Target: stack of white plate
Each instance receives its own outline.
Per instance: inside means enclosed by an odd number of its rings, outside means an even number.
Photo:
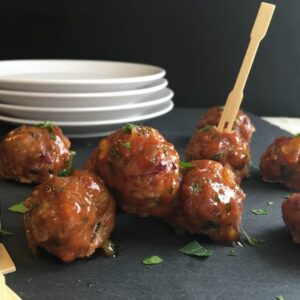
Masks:
[[[104,61],[65,60],[17,60],[13,61],[0,61],[0,121],[16,124],[25,124],[34,125],[47,120],[61,126],[66,134],[71,137],[89,137],[105,135],[126,123],[137,122],[160,116],[170,111],[174,105],[172,98],[174,94],[167,86],[168,82],[164,77],[166,72],[159,67],[141,64]]]

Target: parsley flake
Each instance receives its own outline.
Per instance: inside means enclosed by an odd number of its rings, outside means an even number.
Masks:
[[[62,177],[69,176],[73,173],[73,161],[74,157],[76,154],[75,150],[70,152],[70,156],[69,158],[66,162],[66,168],[61,170],[58,172],[58,176]]]
[[[18,203],[9,207],[8,210],[14,212],[23,214],[26,213],[27,209],[24,205],[24,202],[19,202],[21,203]]]
[[[241,232],[244,236],[246,240],[247,243],[252,246],[258,246],[260,244],[265,242],[265,241],[261,239],[257,239],[249,236],[243,228],[241,228]]]
[[[7,231],[3,229],[0,230],[0,235],[3,236],[12,236],[13,235],[12,232]]]
[[[203,127],[198,129],[199,131],[206,132],[210,130],[213,126],[211,125],[206,125]]]
[[[194,166],[192,162],[188,162],[180,161],[179,163],[180,167],[185,168],[190,168]]]
[[[131,143],[132,142],[128,141],[123,144],[126,149],[130,149],[131,147]]]
[[[56,141],[56,136],[54,132],[53,131],[53,124],[49,121],[45,121],[42,123],[37,125],[37,127],[44,129],[47,129],[50,137],[52,140]]]
[[[212,160],[219,160],[223,158],[224,156],[224,152],[218,152],[220,153],[216,153],[212,158]]]
[[[200,193],[202,190],[201,185],[198,183],[194,183],[190,186],[192,187],[192,191],[195,193]]]
[[[276,297],[275,300],[285,300],[285,298],[281,295],[280,295]]]
[[[151,257],[147,257],[142,260],[142,263],[146,265],[152,265],[159,264],[163,262],[163,259],[158,256],[149,256]]]
[[[128,124],[122,128],[124,133],[132,134],[130,133],[132,133],[132,129],[136,126],[133,124]]]
[[[230,248],[232,249],[229,249],[229,251],[227,255],[230,256],[237,256],[236,251],[235,253],[234,249]]]
[[[296,133],[298,134],[294,134],[293,137],[297,137],[295,138],[300,137],[300,133]]]
[[[212,255],[213,254],[213,250],[209,250],[205,248],[197,241],[193,241],[191,242],[180,249],[178,251],[185,254],[193,256],[204,257],[208,257]]]
[[[267,209],[252,209],[250,212],[254,213],[252,214],[261,215],[268,215],[269,213]]]

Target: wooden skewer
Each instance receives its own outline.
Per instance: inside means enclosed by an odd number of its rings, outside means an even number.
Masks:
[[[16,268],[13,261],[7,251],[5,247],[1,242],[0,244],[0,273],[5,274],[10,273],[16,271]]]
[[[269,26],[276,6],[268,3],[262,2],[250,35],[250,41],[242,64],[237,78],[233,90],[229,93],[218,127],[220,131],[225,131],[230,132],[232,128],[240,106],[243,98],[243,93],[251,68],[261,41],[265,36],[267,32]]]

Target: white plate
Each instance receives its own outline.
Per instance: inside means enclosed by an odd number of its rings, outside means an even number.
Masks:
[[[142,121],[154,118],[165,114],[172,110],[174,106],[172,99],[154,108],[146,114],[136,116],[129,118],[118,119],[111,121],[104,121],[82,122],[56,122],[55,124],[61,127],[66,135],[70,137],[81,138],[104,136],[110,133],[124,124]],[[36,125],[40,123],[40,121],[7,117],[0,115],[0,120],[7,123],[19,125],[23,124],[32,125]]]
[[[26,119],[37,120],[47,120],[52,122],[69,121],[100,121],[132,117],[138,115],[145,114],[157,106],[171,99],[174,94],[172,90],[166,88],[161,91],[159,95],[155,94],[152,100],[126,105],[94,107],[72,108],[66,108],[58,107],[60,108],[48,107],[39,107],[21,106],[5,104],[0,103],[0,112],[8,116]]]
[[[76,107],[107,106],[127,104],[148,100],[150,95],[152,100],[153,99],[151,94],[159,91],[163,89],[168,85],[168,81],[165,79],[160,79],[148,87],[134,90],[119,92],[88,93],[41,93],[18,91],[0,90],[0,101],[6,103],[25,106],[55,107]]]
[[[0,62],[0,89],[42,92],[56,92],[60,93],[69,92],[94,92],[115,91],[135,89],[143,87],[153,81],[164,77],[166,73],[162,68],[156,66],[134,63],[106,61],[78,60],[9,60]]]

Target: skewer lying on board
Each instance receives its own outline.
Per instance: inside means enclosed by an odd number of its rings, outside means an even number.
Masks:
[[[261,41],[265,36],[267,32],[269,26],[276,6],[268,3],[262,2],[250,35],[250,41],[242,64],[237,78],[233,90],[229,93],[218,127],[220,131],[225,131],[229,132],[231,131],[240,106],[243,98],[243,93],[251,68]]]

